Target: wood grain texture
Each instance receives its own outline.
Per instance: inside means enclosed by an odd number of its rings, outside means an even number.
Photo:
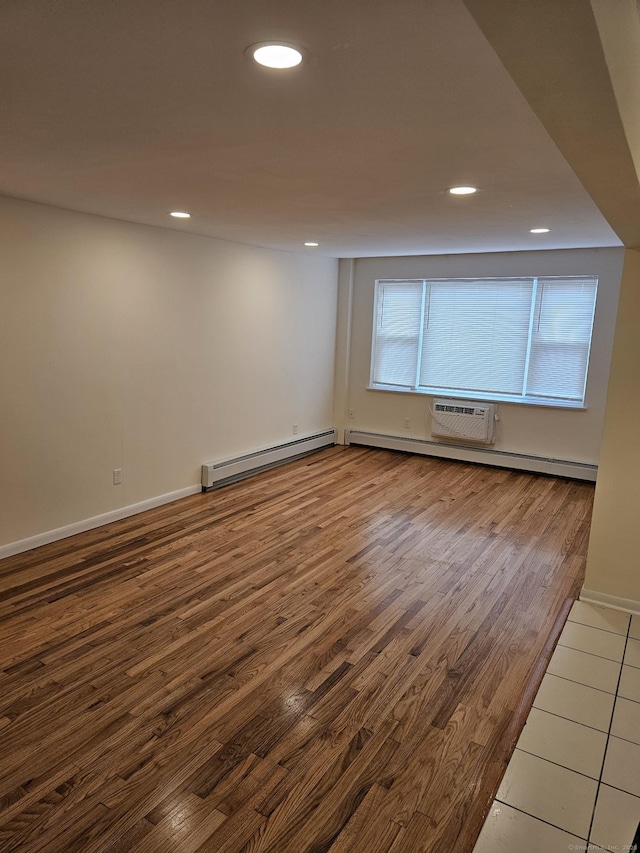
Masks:
[[[570,606],[582,583],[593,492],[591,484],[377,450],[335,447],[218,491],[198,495],[0,562],[0,851],[27,853],[171,853],[429,853],[442,850],[471,851]]]

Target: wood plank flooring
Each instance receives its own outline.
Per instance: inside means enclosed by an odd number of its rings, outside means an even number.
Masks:
[[[471,851],[570,605],[582,582],[593,490],[590,484],[363,448],[336,447],[217,491],[193,497],[0,562],[0,850],[24,853],[178,853],[409,853]]]

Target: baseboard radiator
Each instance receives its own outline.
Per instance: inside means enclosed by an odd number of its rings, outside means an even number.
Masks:
[[[596,481],[597,465],[569,460],[555,459],[498,450],[487,448],[449,443],[417,438],[389,435],[350,429],[345,429],[345,444],[370,446],[450,459],[471,462],[572,478],[581,480]]]
[[[336,444],[336,430],[327,430],[325,431],[243,455],[202,465],[202,491],[206,491],[223,486],[247,477],[251,475],[302,457],[328,446]]]

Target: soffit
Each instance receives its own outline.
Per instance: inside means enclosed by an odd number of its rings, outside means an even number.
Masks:
[[[612,228],[626,247],[640,247],[640,110],[637,99],[640,94],[640,24],[635,0],[620,0],[613,4],[606,0],[536,0],[464,0],[466,5],[532,108]]]

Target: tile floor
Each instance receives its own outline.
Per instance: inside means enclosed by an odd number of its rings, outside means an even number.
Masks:
[[[640,820],[640,617],[575,601],[473,853],[560,853],[586,850],[629,851]]]

